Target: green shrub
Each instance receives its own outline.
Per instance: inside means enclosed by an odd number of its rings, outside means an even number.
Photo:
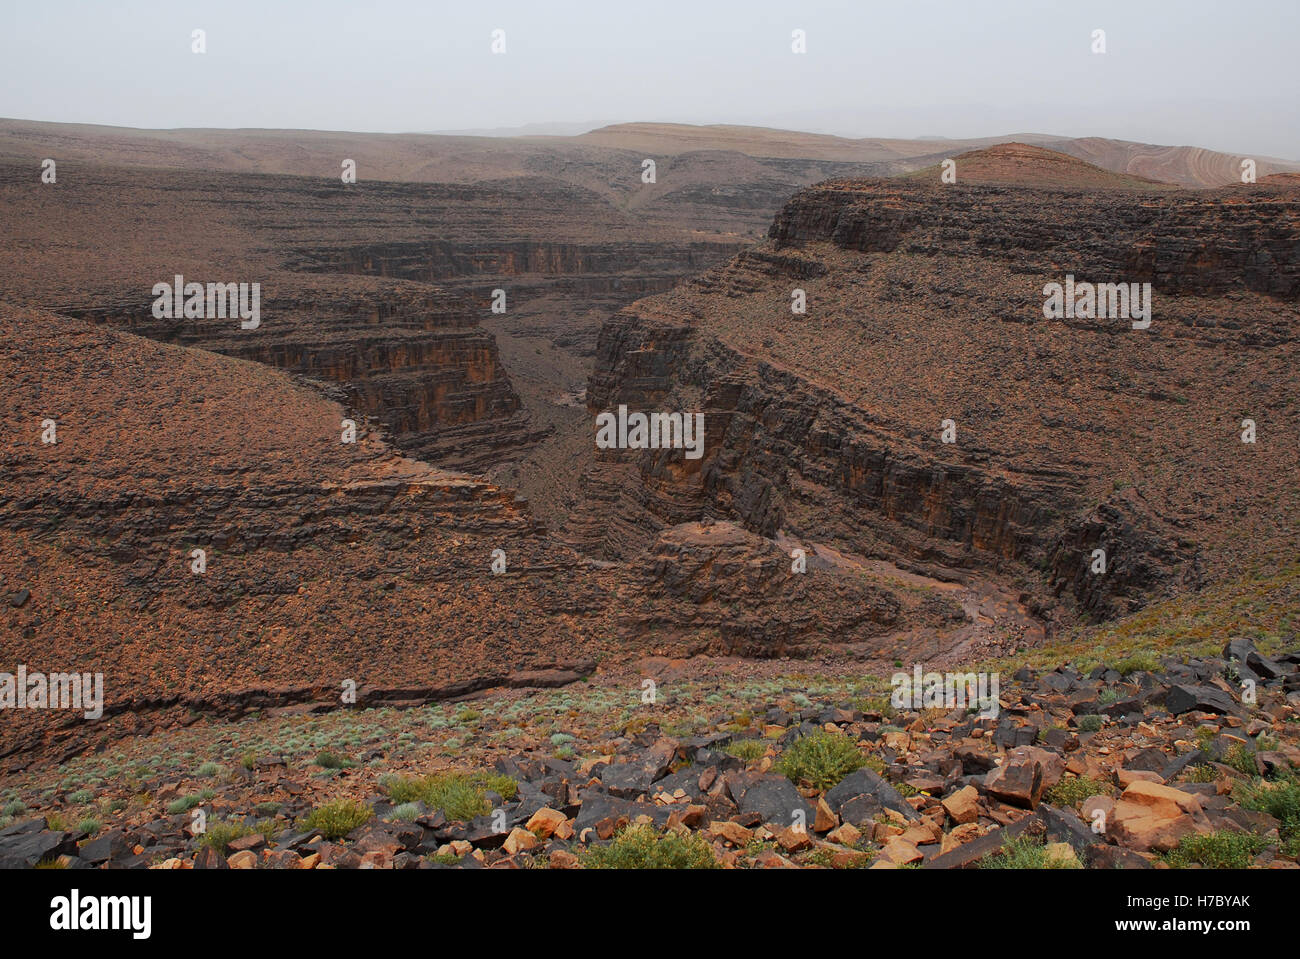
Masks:
[[[1279,821],[1279,834],[1284,843],[1288,855],[1295,855],[1291,851],[1300,841],[1300,781],[1292,774],[1271,783],[1262,781],[1252,784],[1237,784],[1233,791],[1234,796],[1244,808],[1266,813]]]
[[[491,790],[506,800],[514,799],[519,785],[508,776],[492,773],[476,773],[442,772],[423,777],[388,776],[380,780],[380,787],[396,806],[422,800],[428,808],[442,811],[449,820],[467,821],[488,812],[491,807],[485,795]]]
[[[1268,844],[1263,837],[1247,833],[1220,831],[1215,833],[1189,835],[1184,837],[1174,849],[1164,855],[1164,859],[1172,868],[1187,868],[1194,865],[1217,869],[1243,869],[1251,865],[1255,855]]]
[[[1103,726],[1105,717],[1098,714],[1081,714],[1076,719],[1077,728],[1083,732],[1098,732]]]
[[[758,739],[737,739],[722,747],[722,751],[747,763],[754,761],[765,755],[767,747],[765,743]]]
[[[200,800],[197,796],[190,795],[178,798],[167,805],[166,810],[169,815],[175,815],[189,811],[199,804]]]
[[[199,838],[199,846],[206,848],[211,848],[224,857],[228,855],[230,842],[236,839],[251,835],[253,830],[242,823],[234,822],[216,822],[209,825],[207,829]]]
[[[93,836],[102,829],[102,825],[101,821],[94,817],[88,817],[79,821],[76,825],[76,832],[81,833],[85,833]]]
[[[197,771],[197,775],[202,777],[209,778],[218,776],[223,768],[217,763],[209,761],[202,764]]]
[[[322,750],[317,755],[314,761],[316,765],[326,769],[339,769],[354,765],[351,761],[344,756],[331,750]]]
[[[775,769],[797,785],[804,784],[823,790],[833,787],[849,774],[865,765],[865,758],[854,740],[844,734],[819,730],[798,739],[785,749],[775,765]]]
[[[306,829],[320,833],[328,839],[335,840],[342,838],[359,826],[371,819],[375,813],[368,805],[352,800],[339,800],[313,809],[303,822]]]
[[[1020,836],[1005,841],[1001,849],[995,853],[984,858],[979,864],[980,869],[1079,869],[1083,868],[1077,859],[1061,860],[1049,860],[1042,841],[1028,836]]]
[[[638,825],[622,829],[609,845],[592,847],[579,857],[585,868],[602,869],[711,869],[720,867],[707,840],[695,832],[684,836],[671,832],[659,833],[650,826]]]
[[[88,789],[82,789],[72,793],[68,797],[68,801],[75,804],[86,804],[92,802],[94,798],[93,792]]]
[[[1223,758],[1223,763],[1244,774],[1252,777],[1258,774],[1254,751],[1242,743],[1236,743],[1229,748]]]
[[[1141,671],[1150,672],[1157,672],[1160,668],[1159,662],[1151,654],[1136,654],[1115,663],[1113,668],[1125,676]]]
[[[1111,791],[1109,785],[1102,781],[1083,777],[1066,777],[1045,791],[1044,798],[1049,804],[1064,807],[1074,807],[1093,796],[1109,796]]]

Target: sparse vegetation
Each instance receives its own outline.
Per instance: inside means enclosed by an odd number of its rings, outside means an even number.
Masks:
[[[506,800],[514,799],[519,785],[508,776],[492,773],[442,772],[423,777],[385,777],[380,784],[390,801],[398,805],[422,800],[429,809],[441,810],[448,819],[466,821],[489,811],[490,805],[486,797],[487,792],[495,792]]]
[[[1249,776],[1255,776],[1258,772],[1254,752],[1255,751],[1243,743],[1237,743],[1228,748],[1224,756],[1222,762],[1237,771]]]
[[[365,804],[352,800],[339,800],[316,808],[303,820],[303,828],[321,833],[327,839],[336,840],[342,838],[359,826],[370,820],[374,814],[373,810]]]
[[[1173,850],[1164,855],[1164,860],[1173,868],[1186,868],[1196,865],[1206,868],[1221,869],[1239,869],[1247,867],[1268,842],[1262,837],[1247,833],[1220,831],[1206,834],[1196,834],[1185,836]]]
[[[797,785],[804,784],[823,790],[833,787],[849,774],[865,765],[865,758],[855,740],[844,734],[819,730],[796,740],[782,752],[775,766],[777,770]]]
[[[720,867],[707,840],[698,834],[679,835],[672,832],[659,833],[649,825],[626,826],[608,845],[591,847],[580,858],[584,867],[598,869],[711,869]]]
[[[199,841],[200,847],[211,848],[224,857],[229,854],[229,844],[236,839],[250,835],[255,831],[242,823],[236,822],[221,821],[208,824],[207,830],[200,836]]]
[[[1112,793],[1109,785],[1099,780],[1081,777],[1068,776],[1044,792],[1044,799],[1050,804],[1063,807],[1074,807],[1091,797],[1099,795],[1108,796]]]
[[[1154,672],[1160,670],[1160,665],[1154,656],[1147,654],[1138,654],[1127,657],[1116,662],[1113,668],[1121,674],[1126,677],[1136,672]]]
[[[722,751],[747,763],[755,761],[766,754],[767,746],[761,739],[736,739],[722,747]]]
[[[314,759],[315,764],[325,769],[340,769],[354,765],[354,763],[346,757],[332,750],[321,750]]]
[[[1045,846],[1041,840],[1026,836],[1020,836],[1006,841],[1000,850],[982,860],[978,867],[982,869],[1082,869],[1082,864],[1076,859],[1051,859]]]
[[[189,811],[199,804],[200,800],[198,796],[189,795],[178,798],[167,805],[166,810],[169,815],[175,815]]]
[[[1262,781],[1238,784],[1233,790],[1234,796],[1245,808],[1263,812],[1279,821],[1279,835],[1283,842],[1283,851],[1292,858],[1300,854],[1300,780],[1292,774],[1272,782]]]

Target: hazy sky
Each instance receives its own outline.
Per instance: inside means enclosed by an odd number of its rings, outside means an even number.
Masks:
[[[591,124],[644,120],[756,124],[856,136],[973,136],[1028,132],[1103,136],[1300,159],[1300,0],[1005,0],[819,0],[523,2],[412,0],[262,0],[0,1],[0,117],[151,127],[275,127],[397,132],[492,128],[555,122]],[[191,53],[191,31],[206,30],[206,54]],[[807,54],[791,53],[791,32],[806,31]],[[1106,54],[1091,53],[1093,29],[1105,29]],[[505,30],[506,53],[490,52],[494,29]]]

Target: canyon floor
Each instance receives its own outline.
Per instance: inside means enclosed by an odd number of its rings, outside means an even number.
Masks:
[[[1241,184],[1227,155],[1099,140],[858,141],[746,128],[629,124],[570,138],[393,137],[288,131],[131,131],[0,120],[0,378],[0,668],[104,675],[104,716],[91,722],[57,709],[0,710],[0,865],[78,868],[531,867],[1295,867],[1300,847],[1300,595],[1296,320],[1300,286],[1300,194],[1291,163],[1261,162],[1259,183]],[[595,449],[593,415],[618,408],[701,411],[706,452]],[[157,315],[154,284],[259,282],[262,322],[250,330],[231,317]],[[1112,317],[1044,315],[1044,286],[1079,282],[1149,284],[1150,328]],[[891,676],[921,670],[1001,677],[991,705],[891,702]],[[40,182],[40,158],[59,156],[57,183]],[[358,182],[340,182],[340,158],[356,158]],[[656,182],[642,182],[642,158],[657,158]]]

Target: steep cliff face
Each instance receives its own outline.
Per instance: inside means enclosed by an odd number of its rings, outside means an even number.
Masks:
[[[500,239],[494,242],[436,240],[368,245],[333,251],[302,251],[296,263],[307,271],[372,275],[440,283],[459,278],[540,274],[582,281],[613,283],[619,278],[615,274],[629,273],[634,277],[656,278],[661,282],[715,264],[738,250],[741,245],[724,241],[677,244],[628,242],[590,243]]]
[[[341,386],[348,405],[386,427],[399,448],[445,466],[474,469],[489,465],[505,451],[522,449],[537,439],[502,366],[493,337],[478,327],[471,304],[461,297],[412,285],[373,292],[300,288],[288,296],[274,292],[274,281],[261,303],[261,326],[252,330],[240,330],[238,320],[156,319],[147,304],[68,309],[65,313],[168,343],[210,350]]]
[[[49,736],[74,750],[153,721],[152,711],[182,701],[243,706],[310,699],[337,705],[340,683],[349,679],[362,688],[480,689],[507,674],[587,660],[610,645],[616,574],[597,569],[546,536],[514,491],[402,456],[377,432],[360,423],[356,443],[342,443],[339,426],[348,411],[318,388],[272,368],[204,350],[161,344],[111,328],[0,304],[9,337],[0,349],[0,371],[10,389],[0,415],[0,594],[24,596],[0,610],[0,658],[37,670],[102,672],[113,722],[85,724],[52,710],[0,715],[0,756],[37,747]]]
[[[1250,555],[1284,548],[1277,531],[1292,528],[1291,501],[1276,485],[1300,463],[1292,443],[1300,419],[1290,399],[1300,258],[1300,193],[1262,187],[1199,193],[941,186],[894,181],[835,182],[798,193],[775,218],[769,241],[673,292],[636,303],[604,324],[588,395],[589,409],[703,410],[708,436],[704,458],[691,462],[672,452],[603,451],[583,481],[602,523],[579,515],[565,532],[577,545],[613,557],[645,548],[644,537],[625,532],[709,515],[730,518],[767,537],[783,530],[871,556],[897,557],[917,568],[967,566],[1015,574],[1048,606],[1053,595],[1102,617],[1134,608],[1161,591],[1199,582]],[[1081,281],[1153,284],[1152,326],[1134,331],[1128,318],[1044,319],[1043,287],[1069,273]],[[1239,436],[1243,417],[1267,418],[1275,443],[1246,445]],[[807,298],[806,314],[790,311],[796,289]],[[955,442],[943,443],[943,421],[952,420]]]
[[[1012,186],[944,187],[935,183],[839,181],[804,190],[778,213],[768,233],[776,251],[820,242],[858,253],[891,252],[950,257],[973,256],[1020,266],[1061,264],[1093,282],[1152,282],[1161,293],[1211,295],[1243,289],[1289,299],[1300,294],[1300,252],[1294,246],[1300,223],[1293,191],[1268,187],[1189,192],[1060,191],[1061,216],[1043,216],[1041,209],[1022,201],[1024,189]]]

